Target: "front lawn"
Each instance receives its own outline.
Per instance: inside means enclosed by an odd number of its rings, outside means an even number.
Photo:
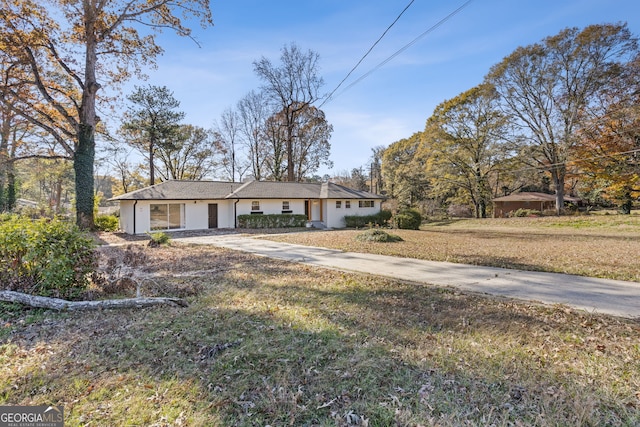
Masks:
[[[338,230],[322,232],[288,234],[267,237],[279,241],[351,251],[417,258],[421,259],[539,271],[555,272],[640,282],[640,215],[593,216],[463,220],[425,224],[420,231],[406,230],[392,230],[404,241],[390,244],[361,241],[355,239],[363,230]]]
[[[640,424],[640,324],[636,321],[574,311],[562,306],[548,307],[463,293],[444,288],[413,285],[366,275],[348,274],[209,247],[174,244],[170,247],[146,248],[150,261],[146,268],[157,274],[154,287],[168,295],[188,295],[189,308],[161,308],[80,313],[58,313],[40,310],[25,310],[6,304],[0,305],[0,405],[63,404],[66,425],[225,426],[253,426],[528,425],[546,426],[565,425],[631,426]]]

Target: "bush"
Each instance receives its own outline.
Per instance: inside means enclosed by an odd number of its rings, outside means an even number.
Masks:
[[[369,226],[387,226],[392,216],[391,211],[387,210],[382,210],[378,213],[373,215],[367,215],[361,216],[357,215],[345,216],[344,218],[346,227],[351,228],[361,228]]]
[[[119,219],[114,215],[100,215],[95,218],[95,226],[98,231],[113,232],[119,230]]]
[[[394,227],[399,229],[403,229],[418,230],[422,222],[422,218],[421,213],[414,209],[406,209],[396,214],[393,218]]]
[[[380,229],[370,229],[358,234],[355,238],[356,240],[366,242],[393,242],[404,241],[401,237],[396,235],[390,234]]]
[[[161,231],[151,233],[147,233],[150,237],[150,241],[148,245],[153,247],[157,247],[161,245],[168,244],[170,240],[170,236],[166,233]]]
[[[4,266],[0,271],[0,282],[3,288],[37,295],[72,299],[80,295],[86,288],[89,282],[89,276],[93,271],[96,264],[95,243],[74,225],[58,219],[47,219],[33,220],[24,217],[14,216],[7,220],[0,222],[0,264]]]
[[[247,215],[238,215],[238,224],[239,228],[248,228],[252,229],[267,228],[280,228],[305,227],[307,220],[306,215],[296,214],[266,214],[255,215],[247,214]]]
[[[542,216],[542,215],[541,211],[532,209],[527,209],[521,208],[514,211],[512,211],[507,215],[510,217],[537,217]]]

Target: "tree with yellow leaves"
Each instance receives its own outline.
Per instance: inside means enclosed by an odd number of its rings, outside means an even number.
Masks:
[[[95,135],[100,119],[96,112],[98,105],[108,99],[100,96],[100,89],[108,85],[114,89],[134,75],[141,76],[144,66],[153,66],[155,57],[163,51],[154,38],[162,29],[171,29],[181,36],[191,37],[191,31],[183,21],[194,18],[204,27],[212,24],[209,0],[0,0],[0,50],[27,73],[26,78],[19,82],[21,88],[29,88],[32,98],[25,99],[18,90],[8,90],[3,103],[11,102],[18,114],[47,132],[73,160],[75,175],[77,224],[84,229],[93,229]]]
[[[608,82],[606,91],[592,109],[597,112],[594,117],[579,133],[579,142],[574,149],[574,156],[579,159],[576,163],[586,187],[617,205],[621,213],[629,214],[635,200],[640,197],[640,57],[628,64],[623,73]]]

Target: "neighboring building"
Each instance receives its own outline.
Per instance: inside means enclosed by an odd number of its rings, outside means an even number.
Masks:
[[[535,192],[522,192],[520,193],[514,193],[510,195],[493,199],[494,207],[494,218],[501,218],[508,217],[510,213],[519,209],[526,209],[537,210],[541,212],[548,210],[555,210],[556,197],[554,194],[550,194]],[[580,199],[568,196],[564,197],[565,202],[569,202],[577,204],[580,202]]]
[[[280,214],[285,213],[306,215],[310,224],[320,228],[340,228],[345,227],[344,217],[348,215],[370,215],[378,213],[381,208],[382,197],[371,193],[355,190],[332,183],[312,183],[253,181],[242,183],[211,181],[165,181],[165,182],[118,196],[111,199],[120,203],[120,228],[128,234],[138,234],[158,230],[199,230],[215,228],[236,228],[238,215],[247,214]]]

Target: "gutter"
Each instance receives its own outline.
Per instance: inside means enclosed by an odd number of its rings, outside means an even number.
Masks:
[[[134,201],[133,210],[133,235],[137,234],[136,233],[136,206],[138,202],[138,200],[136,200]]]
[[[239,203],[240,199],[236,199],[236,200],[234,203],[234,229],[237,229],[237,204]]]

